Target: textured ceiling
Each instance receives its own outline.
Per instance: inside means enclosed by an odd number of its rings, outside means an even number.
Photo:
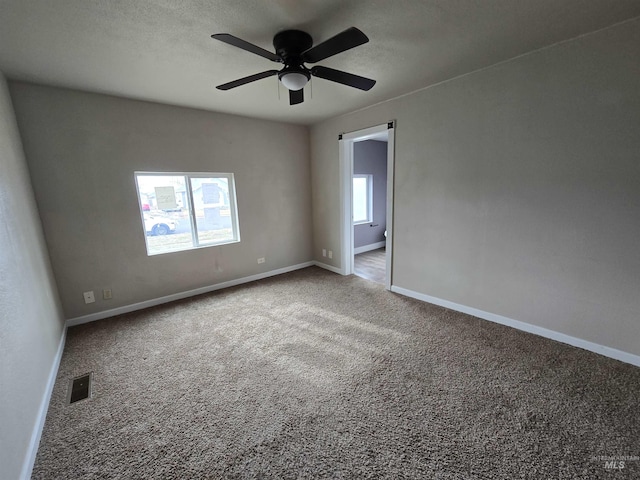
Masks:
[[[9,78],[249,116],[306,124],[371,105],[566,39],[572,38],[640,15],[640,0],[337,0],[195,0],[0,0],[0,70]],[[211,39],[211,33],[230,33],[271,51],[273,34],[291,27],[309,32],[316,44],[353,25],[367,34],[371,42],[318,63],[378,80],[368,93],[316,78],[305,90],[306,102],[290,107],[286,90],[272,77],[223,93],[214,86],[240,77],[278,67],[275,63]]]

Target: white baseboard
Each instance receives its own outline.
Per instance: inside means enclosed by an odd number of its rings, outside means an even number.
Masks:
[[[330,271],[338,274],[343,275],[343,271],[340,268],[329,265],[321,262],[315,261],[314,264],[315,265],[319,267]]]
[[[386,245],[386,241],[380,241],[382,242],[372,243],[374,244],[365,245],[360,247],[354,248],[354,255],[374,250],[385,247]]]
[[[290,266],[241,278],[170,295],[144,301],[79,317],[68,319],[66,323],[68,327],[90,322],[143,309],[178,300],[246,283],[274,276],[315,265],[315,262],[311,261]]]
[[[67,329],[64,327],[57,351],[50,369],[49,375],[45,391],[40,404],[37,420],[32,433],[26,457],[25,457],[20,478],[23,480],[30,480],[36,457],[47,414],[50,401],[61,360],[66,340],[66,335]]]
[[[534,334],[596,353],[611,358],[640,367],[640,356],[571,336],[555,331],[495,314],[420,293],[400,287],[392,286],[391,291],[403,295],[470,315],[514,328],[523,331]]]

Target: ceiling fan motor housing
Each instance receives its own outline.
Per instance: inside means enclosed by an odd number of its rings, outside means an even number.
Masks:
[[[303,61],[302,54],[313,46],[313,41],[311,36],[305,32],[297,30],[285,30],[275,35],[273,42],[277,55],[282,58],[283,62],[286,66],[302,66]]]
[[[312,38],[308,33],[297,30],[285,30],[275,35],[273,42],[276,53],[282,60],[285,66],[278,74],[279,80],[290,90],[297,91],[304,87],[311,76],[310,72],[304,65],[302,54],[313,46],[313,42]]]

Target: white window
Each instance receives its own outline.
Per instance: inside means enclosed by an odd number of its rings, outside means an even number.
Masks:
[[[234,178],[232,173],[162,173],[136,172],[135,176],[143,228],[148,255],[158,254],[237,242],[240,240],[237,215]]]
[[[373,180],[372,175],[363,175],[359,174],[353,176],[353,223],[356,224],[370,223],[373,221],[372,216],[373,190]]]

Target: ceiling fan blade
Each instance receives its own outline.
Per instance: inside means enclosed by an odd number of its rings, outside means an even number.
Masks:
[[[304,96],[303,89],[299,89],[301,90],[294,91],[290,90],[289,93],[290,101],[290,105],[294,105],[298,104],[303,103],[304,99]]]
[[[260,73],[249,76],[230,82],[215,87],[220,90],[228,90],[252,82],[278,74],[278,70],[269,70]]]
[[[250,52],[276,62],[281,62],[281,58],[276,54],[229,34],[225,33],[215,34],[210,36],[215,39]]]
[[[315,63],[329,57],[345,51],[368,42],[368,37],[361,31],[354,27],[350,28],[319,44],[304,52],[302,56],[304,62],[311,63]]]
[[[311,74],[317,77],[339,83],[366,91],[370,90],[375,85],[376,81],[368,78],[329,68],[321,66],[316,66],[311,69]]]

